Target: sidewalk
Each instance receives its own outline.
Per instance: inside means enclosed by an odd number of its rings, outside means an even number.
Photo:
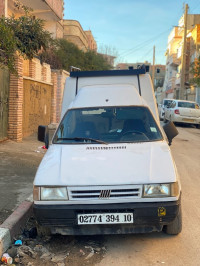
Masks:
[[[35,134],[31,136],[26,138],[20,143],[18,143],[8,140],[4,142],[0,143],[0,224],[11,214],[16,207],[28,197],[32,194],[32,185],[35,174],[40,162],[46,151],[42,149],[43,143],[37,141],[37,135]]]

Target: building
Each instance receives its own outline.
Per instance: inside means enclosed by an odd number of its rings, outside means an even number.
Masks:
[[[90,30],[86,31],[84,31],[81,25],[78,21],[74,20],[64,20],[64,38],[69,41],[76,45],[79,49],[85,52],[89,50],[97,51],[97,45],[95,40]]]
[[[19,2],[23,5],[28,7],[32,9],[31,14],[38,18],[44,20],[44,28],[50,32],[54,38],[63,38],[63,18],[64,4],[63,0],[36,0],[32,1],[28,0],[20,0]],[[16,8],[14,0],[0,0],[0,16],[4,15],[2,16],[8,17],[13,15],[16,17],[23,15],[22,9],[20,8]]]
[[[129,69],[131,66],[134,69],[140,68],[143,65],[145,65],[146,71],[148,73],[152,76],[153,67],[152,66],[150,62],[146,61],[145,62],[129,63],[119,63],[116,67],[116,69]],[[156,90],[159,86],[160,87],[162,88],[163,86],[165,74],[165,65],[158,64],[156,65],[155,66],[155,70],[154,83],[154,87]]]
[[[168,37],[168,44],[166,54],[166,74],[163,88],[165,93],[165,97],[178,99],[180,90],[180,83],[182,66],[181,61],[183,45],[184,27],[184,14],[179,21],[178,26],[173,28],[171,32]],[[196,14],[188,14],[187,20],[186,51],[185,81],[184,99],[191,100],[196,100],[197,96],[198,88],[195,88],[190,82],[193,76],[191,73],[191,66],[195,61],[199,55],[200,35],[200,15]]]
[[[96,52],[97,50],[97,44],[95,40],[91,31],[92,30],[87,30],[89,31],[85,31],[86,37],[87,35],[88,43],[88,49]]]
[[[8,138],[17,141],[21,141],[25,137],[37,131],[38,125],[42,124],[45,125],[58,122],[60,115],[63,89],[65,80],[69,73],[62,70],[52,70],[48,64],[41,64],[39,58],[34,58],[31,60],[25,60],[16,54],[16,68],[18,72],[18,76],[11,74],[9,75],[8,71],[0,69],[0,93],[4,103],[2,110],[3,110],[0,120],[1,125],[0,130],[0,140]],[[45,29],[52,33],[53,38],[63,38],[63,0],[36,0],[32,1],[26,0],[21,0],[18,2],[33,9],[31,12],[35,17],[45,20]],[[14,15],[16,18],[22,15],[22,9],[16,7],[13,0],[0,0],[0,15],[8,17]]]

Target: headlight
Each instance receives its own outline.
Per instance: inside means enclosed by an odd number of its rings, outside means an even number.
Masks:
[[[170,196],[170,184],[153,184],[149,185],[144,185],[144,191],[143,196],[146,197],[163,197]]]
[[[41,187],[41,200],[47,201],[50,200],[57,200],[61,201],[64,200],[68,200],[67,188],[65,187],[56,187],[58,188],[52,187]]]
[[[174,197],[178,196],[180,191],[179,192],[179,187],[178,182],[174,182],[176,183],[164,184],[152,184],[144,185],[143,196],[144,197],[152,197],[156,198],[163,197],[167,197],[171,196]]]

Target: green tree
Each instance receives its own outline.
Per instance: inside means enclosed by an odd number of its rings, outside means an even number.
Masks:
[[[61,39],[57,41],[57,47],[51,48],[47,50],[42,52],[40,55],[41,60],[51,65],[52,68],[57,69],[61,68],[70,71],[70,66],[74,66],[79,68],[82,70],[107,70],[112,68],[103,57],[103,56],[98,54],[93,51],[89,51],[85,52],[81,51],[77,46],[70,42],[64,39]]]
[[[48,47],[53,45],[53,40],[50,33],[44,29],[43,21],[39,19],[35,19],[35,18],[29,15],[25,15],[16,19],[14,17],[6,18],[4,17],[0,18],[0,67],[7,67],[12,72],[16,72],[15,63],[14,57],[15,59],[16,51],[20,55],[27,59],[31,59],[35,56],[42,50],[46,50]]]

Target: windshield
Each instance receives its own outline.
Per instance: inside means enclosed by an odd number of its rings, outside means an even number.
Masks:
[[[144,107],[105,107],[101,108],[95,108],[73,109],[69,110],[65,115],[54,137],[53,143],[71,144],[72,143],[93,143],[100,144],[131,142],[140,142],[155,141],[163,139],[161,133],[148,108]]]
[[[197,103],[187,102],[178,102],[178,107],[186,108],[199,109],[199,107]]]

